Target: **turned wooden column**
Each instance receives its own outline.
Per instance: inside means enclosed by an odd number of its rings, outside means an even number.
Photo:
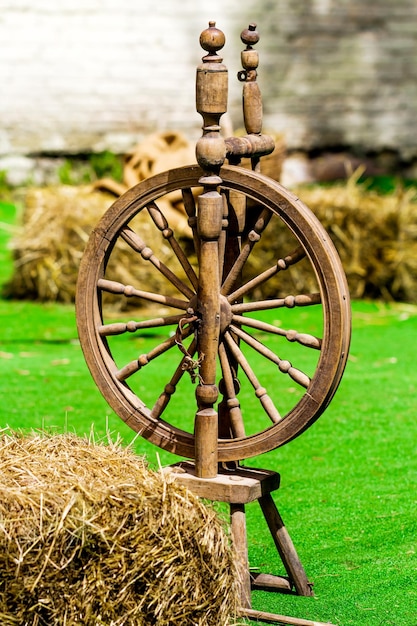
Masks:
[[[216,187],[222,182],[219,173],[226,156],[226,145],[220,134],[220,117],[227,111],[228,79],[227,70],[217,52],[224,46],[225,40],[224,34],[210,21],[209,28],[203,31],[200,37],[200,44],[207,52],[197,69],[196,84],[196,108],[203,118],[203,134],[196,144],[196,158],[204,173],[199,181],[203,187],[203,192],[197,199],[197,230],[200,241],[199,256],[199,265],[200,271],[197,295],[197,311],[200,319],[197,332],[198,355],[201,364],[200,371],[200,382],[196,390],[196,397],[198,410],[195,417],[195,459],[197,476],[210,479],[218,474],[218,416],[214,406],[217,401],[219,392],[216,383],[216,368],[220,330],[220,283],[219,240],[222,232],[223,200]]]

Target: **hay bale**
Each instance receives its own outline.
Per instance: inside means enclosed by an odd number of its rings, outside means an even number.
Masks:
[[[8,297],[72,302],[75,298],[76,284],[80,260],[90,233],[114,198],[130,186],[162,170],[182,165],[192,157],[188,142],[179,133],[165,133],[151,136],[127,156],[123,184],[100,180],[95,186],[73,187],[56,187],[28,190],[21,233],[13,239],[15,270],[11,280],[4,290]],[[400,187],[394,194],[382,195],[357,182],[362,171],[358,170],[349,180],[329,187],[301,187],[295,191],[317,216],[334,241],[346,273],[352,296],[404,301],[417,303],[417,207],[416,190],[403,191]],[[132,284],[153,292],[177,295],[176,291],[159,273],[140,261],[126,244],[121,242],[111,255],[111,279],[127,284]],[[289,253],[296,244],[289,241],[289,231],[276,221],[276,226],[267,228],[248,263],[249,270],[255,273],[275,263],[277,252]],[[309,264],[302,262],[279,276],[279,281],[263,285],[261,292],[253,294],[254,298],[273,297],[316,290],[316,280]],[[166,241],[145,213],[136,218],[133,225],[146,243],[181,279],[185,277]],[[192,255],[191,236],[180,196],[174,192],[158,202],[170,224],[185,247],[187,256]],[[279,181],[285,152],[285,143],[276,136],[276,151],[262,160],[262,172]],[[118,308],[127,308],[138,303],[115,298]]]
[[[77,187],[67,186],[54,186],[28,190],[26,197],[22,228],[12,241],[12,247],[14,258],[14,270],[12,278],[4,287],[3,292],[6,297],[70,303],[75,300],[75,295],[79,266],[89,235],[107,209],[114,202],[114,197],[108,193],[96,190],[90,185]],[[149,288],[156,292],[162,288],[163,278],[156,272],[149,272],[150,268],[138,267],[135,254],[128,245],[121,242],[112,258],[111,268],[113,279],[128,284],[133,284],[144,280],[148,282]],[[144,211],[132,223],[148,244],[156,250],[163,261],[170,265],[173,254],[160,232],[151,225],[149,218]],[[180,233],[188,228],[185,212],[175,208],[170,201],[162,200],[158,203],[172,226]]]
[[[115,198],[132,186],[148,177],[165,170],[195,162],[195,148],[179,133],[172,131],[151,135],[126,156],[122,183],[104,179],[91,185],[79,186],[53,186],[27,190],[21,228],[11,243],[14,259],[14,275],[2,291],[6,297],[70,303],[74,301],[79,264],[90,233]],[[131,249],[122,244],[119,252],[113,256],[113,280],[134,284],[138,278],[148,283],[148,288],[156,292],[162,288],[161,276],[142,268],[138,273]],[[181,235],[187,228],[187,221],[182,202],[181,192],[173,192],[157,202],[171,225]],[[170,265],[174,255],[155,228],[151,228],[145,216],[139,216],[135,221],[147,243],[157,251],[163,261]]]
[[[215,513],[184,488],[166,481],[161,472],[150,472],[145,462],[117,444],[98,444],[71,435],[23,436],[4,430],[0,437],[0,463],[2,470],[0,491],[0,623],[12,626],[56,626],[81,624],[85,626],[171,626],[218,626],[234,623],[238,594],[234,558],[228,537]]]
[[[417,302],[417,190],[398,187],[394,193],[383,194],[367,189],[366,184],[357,183],[363,171],[359,169],[348,181],[327,187],[299,187],[297,194],[317,216],[333,240],[342,262],[348,281],[351,294],[354,298],[371,298],[401,301],[413,303]]]
[[[74,301],[77,275],[80,261],[91,230],[114,200],[113,196],[93,190],[90,184],[82,187],[62,186],[54,186],[36,189],[29,189],[26,195],[22,227],[11,243],[14,259],[14,270],[12,278],[4,288],[4,294],[8,297],[32,299],[38,299],[42,301],[60,301],[69,303]]]

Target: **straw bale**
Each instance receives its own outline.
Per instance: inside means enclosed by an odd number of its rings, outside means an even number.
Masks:
[[[83,187],[61,186],[30,189],[26,194],[22,228],[12,241],[12,247],[14,258],[14,272],[10,281],[5,287],[5,295],[17,298],[39,299],[43,301],[54,301],[73,302],[75,295],[76,278],[80,261],[93,224],[99,220],[114,199],[111,195],[93,191],[91,184]]]
[[[164,477],[163,472],[152,472],[144,461],[117,443],[98,443],[71,435],[21,435],[4,430],[0,437],[0,464],[2,471],[0,487],[0,624],[14,626],[60,626],[64,625],[103,626],[219,626],[234,623],[238,600],[235,560],[229,537],[215,513],[187,490]]]
[[[37,299],[43,301],[59,301],[69,303],[74,301],[79,264],[91,231],[114,200],[114,196],[108,193],[96,190],[90,185],[77,187],[67,186],[54,186],[29,190],[26,195],[25,211],[21,231],[13,238],[14,271],[11,279],[4,289],[5,296],[26,299]],[[146,267],[139,270],[137,264],[133,262],[133,253],[127,244],[121,243],[112,258],[112,275],[114,279],[129,284],[135,284],[139,278],[148,282],[149,288],[158,291],[161,287],[162,276],[155,272],[150,273],[148,280]],[[143,215],[138,216],[133,223],[149,246],[157,250],[160,258],[169,264],[172,254],[162,236],[156,228],[151,226],[149,216]],[[158,203],[169,221],[170,225],[180,233],[188,228],[185,213],[175,208],[169,200],[163,200]]]
[[[355,299],[364,297],[417,303],[417,189],[404,190],[400,185],[393,193],[383,194],[367,189],[366,184],[357,183],[362,171],[358,170],[346,183],[341,183],[328,187],[302,187],[296,191],[299,196],[317,216],[331,237],[339,253],[348,281],[351,294]]]
[[[31,189],[26,194],[22,228],[12,241],[14,260],[14,270],[12,278],[4,288],[4,294],[8,297],[69,302],[74,302],[79,264],[87,241],[91,231],[117,196],[144,179],[165,170],[195,162],[195,150],[182,134],[172,131],[150,135],[126,156],[122,184],[105,178],[91,185],[79,186],[54,186]],[[181,236],[187,225],[180,192],[173,192],[158,202],[170,224]],[[114,280],[131,283],[137,278],[132,261],[132,252],[122,244],[118,253],[114,255]],[[153,247],[160,253],[163,247],[161,258],[169,265],[173,255],[154,228],[149,227],[148,219],[139,217],[136,221],[149,246]],[[155,291],[161,289],[161,277],[154,273],[148,274],[141,268],[140,278],[148,283],[148,288]]]
[[[12,278],[5,288],[5,294],[12,297],[69,302],[74,301],[79,263],[91,231],[113,200],[130,186],[156,173],[194,161],[194,149],[181,134],[174,132],[151,135],[126,157],[123,183],[107,180],[98,181],[94,186],[74,187],[55,187],[28,190],[22,230],[13,240],[15,266]],[[332,186],[304,186],[294,191],[317,216],[333,240],[341,258],[352,296],[356,298],[365,297],[417,303],[417,209],[416,190],[405,191],[400,188],[394,193],[386,195],[379,194],[358,183],[360,169],[348,180]],[[151,291],[175,295],[175,289],[168,285],[162,275],[145,264],[139,263],[128,246],[122,242],[112,254],[111,278],[126,284],[132,284]],[[253,274],[275,263],[277,254],[292,252],[294,245],[287,229],[274,220],[277,226],[267,228],[262,238],[262,245],[257,245],[248,262],[249,269]],[[267,283],[253,297],[267,297],[316,290],[316,279],[308,262],[303,261],[280,275],[278,281]],[[182,279],[182,271],[165,240],[144,214],[137,217],[134,225],[146,243]],[[191,254],[191,238],[181,198],[175,192],[157,202],[186,249],[187,256]],[[285,153],[285,143],[276,136],[276,151],[261,161],[262,172],[279,181]],[[127,302],[119,297],[118,308],[127,308]]]

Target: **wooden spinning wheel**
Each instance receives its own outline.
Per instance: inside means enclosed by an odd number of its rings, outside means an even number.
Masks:
[[[194,462],[182,465],[178,480],[203,497],[230,503],[232,529],[242,575],[242,606],[249,617],[266,617],[251,609],[250,590],[255,584],[311,596],[311,587],[270,494],[280,485],[277,473],[241,467],[238,462],[284,445],[308,428],[328,406],[340,382],[347,359],[350,339],[350,315],[348,289],[340,260],[325,230],[307,207],[280,184],[260,173],[260,158],[274,150],[273,138],[262,134],[262,104],[257,81],[258,54],[253,48],[260,38],[253,23],[243,33],[242,71],[237,76],[243,84],[243,107],[246,137],[221,138],[219,120],[227,108],[227,71],[218,53],[226,40],[213,21],[201,35],[200,44],[207,52],[197,70],[196,108],[203,118],[203,134],[196,146],[197,164],[161,173],[133,187],[113,204],[93,231],[80,266],[76,307],[80,342],[93,379],[112,408],[134,430],[155,445]],[[258,500],[289,577],[249,576],[244,506],[254,500]],[[122,279],[126,263],[135,272],[134,286]],[[167,199],[183,207],[181,219],[167,207]],[[315,329],[302,316],[306,308],[314,312]],[[280,623],[310,624],[302,621],[280,616]],[[134,302],[130,321],[126,321],[126,302]],[[252,170],[238,166],[244,157],[251,159]],[[268,621],[278,621],[268,613]]]
[[[181,411],[190,413],[192,426],[198,401],[194,394],[204,387],[204,361],[217,359],[216,377],[221,425],[218,452],[218,461],[233,461],[255,456],[284,444],[305,430],[326,408],[340,381],[348,352],[349,334],[347,289],[342,268],[330,240],[320,224],[300,200],[277,183],[249,170],[225,166],[220,170],[221,184],[222,219],[227,225],[218,242],[218,263],[223,275],[216,296],[220,302],[220,331],[218,340],[199,350],[199,330],[204,312],[197,296],[204,274],[200,271],[196,250],[202,246],[195,224],[197,205],[192,191],[199,187],[202,172],[197,165],[160,174],[136,186],[115,203],[96,228],[85,253],[80,273],[77,306],[81,343],[92,374],[103,395],[118,415],[134,429],[155,444],[181,456],[195,459],[195,434],[179,428],[178,405],[171,411],[176,389],[182,384],[189,396]],[[132,248],[132,262],[146,268],[150,265],[162,278],[158,292],[150,291],[145,278],[132,288],[113,279],[111,259],[120,244]],[[256,313],[274,309],[278,319],[285,311],[287,320],[301,307],[317,309],[322,322],[321,335],[317,337],[301,329],[287,329],[262,321]],[[171,228],[158,203],[166,195],[178,190],[182,193],[191,225],[189,237],[184,244]],[[116,299],[124,300],[129,297],[147,305],[145,319],[126,323],[109,321],[103,297],[106,293],[116,294]],[[300,265],[311,268],[311,283],[318,288],[310,293],[294,293],[264,298],[262,292],[273,293],[280,285],[280,274],[289,273]],[[147,227],[160,232],[161,246],[169,244],[181,273],[174,273],[147,244],[145,235],[135,230],[134,217],[146,212]],[[131,360],[117,360],[117,342],[153,328],[156,343],[148,353],[138,356],[135,344],[131,340]],[[243,400],[238,392],[243,377],[249,381],[255,401],[252,410],[259,414],[259,432],[246,434]],[[288,231],[288,244],[271,266],[266,262],[273,257],[261,240],[283,228]],[[142,399],[140,379],[146,368],[160,383],[159,393],[148,400]],[[261,369],[271,368],[268,389],[262,383],[263,375],[254,371],[249,360],[257,354],[264,361]],[[284,357],[297,344],[296,357],[315,369],[308,373]],[[171,371],[163,380],[159,363],[166,360],[167,354],[172,361]],[[281,399],[288,385],[292,391],[287,393],[294,406]],[[243,221],[241,232],[229,232],[238,221]],[[268,347],[270,339],[280,349],[279,354]],[[161,315],[161,306],[169,312]]]

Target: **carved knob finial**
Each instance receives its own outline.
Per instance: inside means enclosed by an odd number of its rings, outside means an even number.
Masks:
[[[243,43],[249,47],[253,45],[258,43],[260,38],[258,31],[256,29],[258,24],[254,23],[250,23],[248,28],[243,30],[241,34],[241,39],[242,43]]]
[[[250,23],[247,29],[243,30],[241,34],[241,41],[247,46],[241,53],[241,61],[244,69],[238,73],[238,80],[244,83],[243,90],[243,109],[245,126],[248,134],[255,134],[260,135],[262,131],[262,101],[260,91],[257,82],[257,70],[259,62],[259,56],[257,50],[252,47],[258,42],[260,38],[255,23]]]
[[[213,57],[217,60],[217,51],[222,49],[225,44],[225,37],[224,33],[215,26],[216,22],[210,20],[209,27],[202,32],[200,36],[200,44],[203,49],[208,52],[208,56],[204,58],[210,57],[210,60],[214,60]],[[223,59],[218,58],[219,62]]]

